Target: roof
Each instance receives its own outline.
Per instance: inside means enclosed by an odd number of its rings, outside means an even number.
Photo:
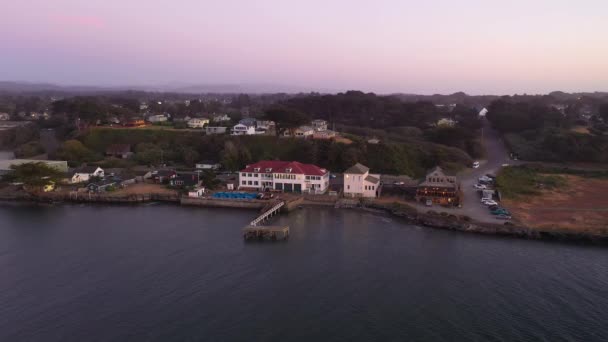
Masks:
[[[106,148],[106,153],[111,154],[120,154],[129,153],[131,150],[131,146],[128,144],[112,144]]]
[[[74,171],[74,173],[81,173],[88,174],[92,174],[100,167],[96,166],[84,166],[82,167],[76,168]]]
[[[154,176],[165,177],[167,177],[175,175],[177,173],[173,170],[158,170],[153,173]]]
[[[368,172],[369,172],[369,168],[359,163],[357,163],[351,167],[344,172],[346,174],[364,174]]]
[[[328,171],[315,165],[311,164],[305,164],[295,161],[261,161],[254,164],[249,165],[244,169],[240,172],[250,172],[267,173],[265,169],[271,169],[271,173],[283,173],[300,174],[318,176],[322,176],[328,173]],[[291,172],[287,172],[286,169],[291,169]],[[259,168],[259,171],[255,171],[253,170]]]
[[[379,183],[380,180],[377,178],[373,176],[369,175],[365,178],[365,181],[369,181],[368,182],[376,184]]]

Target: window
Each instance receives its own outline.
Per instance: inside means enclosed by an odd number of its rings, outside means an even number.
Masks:
[[[350,190],[350,185],[347,185],[347,190]]]
[[[248,173],[248,177],[252,177],[252,174],[250,173]]]
[[[242,183],[242,185],[246,185],[246,181],[243,180]]]
[[[257,185],[255,186],[259,185],[258,181],[254,181],[254,185]]]
[[[256,178],[260,176],[256,173],[255,175],[254,173],[254,177],[256,177]]]
[[[260,168],[254,168],[254,172],[260,172]]]
[[[286,173],[291,173],[292,172],[292,168],[286,168],[285,172],[286,170]]]
[[[248,185],[252,185],[252,181],[248,181]]]
[[[246,175],[246,173],[241,173],[241,177],[245,177]]]

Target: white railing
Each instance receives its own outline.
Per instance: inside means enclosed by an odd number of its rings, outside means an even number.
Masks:
[[[250,226],[257,226],[258,224],[274,214],[282,207],[286,204],[282,201],[271,208],[256,218],[255,220],[251,221]]]

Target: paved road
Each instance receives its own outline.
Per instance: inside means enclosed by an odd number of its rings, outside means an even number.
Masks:
[[[476,169],[468,169],[460,173],[458,176],[464,195],[464,200],[461,208],[441,208],[440,211],[461,215],[466,215],[477,221],[484,222],[491,222],[496,223],[500,221],[490,214],[486,206],[480,204],[480,197],[473,185],[477,183],[479,177],[488,173],[495,174],[499,171],[503,164],[513,164],[509,157],[508,152],[498,132],[492,128],[488,121],[484,117],[483,121],[482,140],[486,153],[486,160],[480,160],[480,167]],[[424,211],[431,209],[422,205],[417,204],[418,208]]]

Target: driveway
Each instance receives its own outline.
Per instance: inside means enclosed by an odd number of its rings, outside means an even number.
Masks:
[[[457,175],[460,182],[464,197],[462,208],[439,208],[427,207],[420,204],[416,204],[417,208],[423,211],[433,210],[460,215],[465,215],[479,222],[485,222],[500,223],[489,211],[486,206],[480,203],[480,197],[473,185],[477,183],[479,177],[486,174],[495,174],[499,171],[503,164],[507,163],[513,165],[514,161],[510,160],[508,152],[500,135],[497,131],[493,129],[487,119],[483,118],[482,139],[486,154],[486,160],[479,160],[481,166],[476,169],[466,169]]]

